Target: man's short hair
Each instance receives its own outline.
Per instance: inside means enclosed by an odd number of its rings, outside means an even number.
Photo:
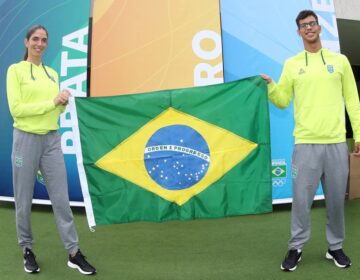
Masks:
[[[310,16],[313,16],[316,20],[317,24],[318,22],[318,16],[311,10],[302,10],[302,12],[301,10],[296,18],[296,23],[299,30],[300,28],[299,24],[300,20],[302,20]]]

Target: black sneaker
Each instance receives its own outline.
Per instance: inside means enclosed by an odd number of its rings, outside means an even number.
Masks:
[[[301,260],[301,256],[302,252],[299,250],[289,250],[286,257],[285,258],[281,265],[281,270],[290,272],[295,270],[297,267],[297,263]]]
[[[86,261],[86,257],[82,254],[80,250],[79,249],[73,258],[70,254],[69,256],[69,260],[67,264],[70,268],[78,269],[80,273],[87,275],[95,274],[96,273],[96,269]]]
[[[36,258],[34,254],[31,249],[27,248],[25,248],[24,257],[24,270],[29,273],[36,273],[40,271],[40,269],[36,261]]]
[[[329,249],[326,253],[326,258],[330,260],[333,260],[336,266],[341,268],[345,268],[350,267],[352,263],[351,262],[350,258],[346,256],[342,249],[340,249],[332,251]]]

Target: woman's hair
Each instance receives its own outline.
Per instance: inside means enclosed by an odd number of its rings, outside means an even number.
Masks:
[[[40,25],[35,25],[31,27],[30,27],[27,32],[25,37],[28,41],[32,35],[36,30],[41,29],[45,31],[47,36],[48,36],[48,32],[46,28],[44,26]],[[26,47],[24,56],[23,60],[27,60],[28,56],[28,50]]]

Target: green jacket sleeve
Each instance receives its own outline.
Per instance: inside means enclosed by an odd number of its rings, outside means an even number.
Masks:
[[[7,97],[10,111],[12,116],[17,118],[41,115],[55,109],[56,107],[53,100],[51,100],[40,102],[26,103],[22,102],[21,93],[20,82],[19,82],[16,70],[16,66],[13,65],[9,67],[7,74]]]
[[[293,84],[292,80],[290,76],[289,67],[287,62],[285,62],[281,76],[279,81],[277,85],[274,81],[272,83],[268,84],[268,96],[271,102],[276,106],[282,109],[286,108],[290,103],[293,97]]]
[[[342,77],[343,93],[345,105],[349,116],[353,131],[353,137],[355,140],[355,142],[360,142],[360,106],[357,88],[354,76],[352,70],[351,66],[347,58],[343,55],[344,61],[344,71]]]

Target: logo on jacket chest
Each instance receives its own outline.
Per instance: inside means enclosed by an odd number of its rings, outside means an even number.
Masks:
[[[331,74],[335,72],[334,67],[333,65],[326,65],[326,68],[328,72],[329,73]],[[304,68],[300,68],[298,72],[298,75],[302,75],[306,73],[305,69]]]
[[[334,66],[332,65],[327,65],[327,70],[330,74],[334,73]]]
[[[299,70],[298,75],[301,75],[306,73],[304,69],[303,68],[299,68],[301,69]]]

